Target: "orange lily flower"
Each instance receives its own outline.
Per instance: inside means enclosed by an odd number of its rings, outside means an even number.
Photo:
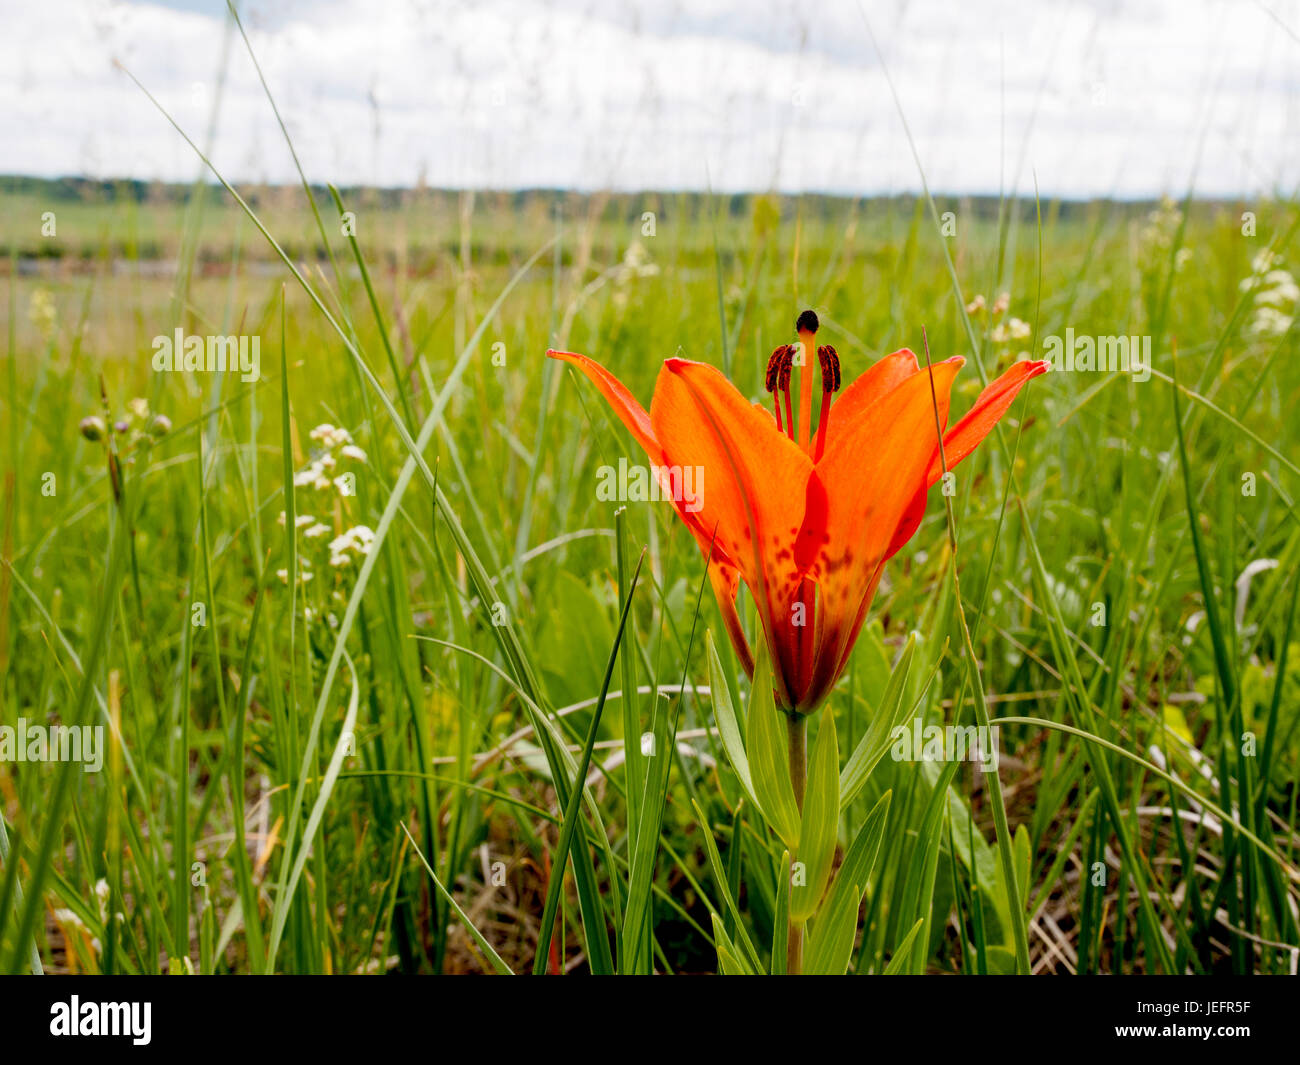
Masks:
[[[1019,361],[984,389],[967,415],[948,429],[949,389],[965,359],[953,356],[923,373],[912,351],[904,349],[883,357],[832,401],[840,386],[839,357],[832,346],[816,347],[817,315],[806,310],[796,323],[800,344],[778,346],[769,363],[766,382],[775,411],[749,401],[713,366],[676,357],[666,360],[659,374],[649,413],[607,369],[582,354],[550,350],[547,355],[571,363],[589,377],[659,470],[696,468],[697,498],[687,500],[672,492],[674,505],[708,559],[709,574],[730,640],[751,678],[754,661],[735,606],[742,579],[755,600],[772,665],[776,702],[786,713],[810,714],[822,704],[844,671],[887,560],[914,535],[924,516],[928,489],[981,443],[1027,381],[1047,370],[1046,361]],[[820,367],[821,398],[815,434],[811,422],[813,365]],[[797,422],[792,407],[791,382],[801,367]],[[936,406],[943,433],[943,461],[936,432]]]

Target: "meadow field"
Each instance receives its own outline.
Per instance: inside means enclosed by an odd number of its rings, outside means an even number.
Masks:
[[[668,505],[609,477],[645,457],[588,381],[546,350],[580,351],[607,365],[646,406],[665,358],[710,362],[760,402],[768,356],[812,307],[849,381],[896,348],[967,358],[953,391],[956,416],[1009,364],[1122,336],[1146,361],[1098,369],[1082,358],[1033,380],[948,490],[933,489],[920,531],[889,564],[844,678],[810,725],[837,776],[826,855],[837,874],[813,927],[808,969],[861,973],[1295,973],[1300,965],[1300,698],[1299,331],[1300,202],[1144,202],[489,192],[241,187],[247,210],[225,188],[39,181],[0,179],[4,324],[0,726],[0,971],[119,973],[694,973],[784,970],[789,900],[781,835],[753,800],[759,770],[748,680],[727,640],[699,547]],[[154,353],[178,331],[256,340],[256,373],[155,370]],[[933,726],[992,727],[997,766],[903,749]],[[63,758],[31,748],[32,727],[64,737]],[[57,726],[89,726],[79,758]],[[845,949],[822,947],[832,921],[848,932]],[[755,634],[754,601],[741,590],[741,623]]]

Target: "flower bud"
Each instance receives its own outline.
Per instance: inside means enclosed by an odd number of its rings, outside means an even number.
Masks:
[[[79,427],[82,436],[91,441],[99,441],[107,430],[103,419],[97,416],[89,416],[82,419]]]

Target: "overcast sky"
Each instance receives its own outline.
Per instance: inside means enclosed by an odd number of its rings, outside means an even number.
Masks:
[[[1183,194],[1191,180],[1204,196],[1292,192],[1300,182],[1300,0],[862,0],[652,0],[255,0],[240,7],[252,44],[312,181],[461,187],[696,188],[879,193],[919,189],[919,173],[885,75],[891,75],[932,190],[948,192],[1034,192],[1065,196]],[[231,181],[294,181],[292,162],[241,39],[228,36],[223,1],[149,3],[120,0],[0,0],[0,172],[190,181],[198,171],[193,153],[113,60],[129,69],[195,139],[203,143],[224,69],[212,157]]]

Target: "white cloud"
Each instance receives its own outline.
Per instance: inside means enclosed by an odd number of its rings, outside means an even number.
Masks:
[[[392,185],[650,187],[898,192],[919,187],[916,165],[857,3],[784,0],[575,0],[417,3],[346,0],[312,3],[255,3],[244,16],[254,47],[311,180]],[[1032,191],[1033,174],[1046,195],[1182,193],[1196,168],[1196,188],[1205,195],[1293,190],[1300,175],[1300,27],[1297,0],[1255,5],[1197,0],[1020,3],[916,1],[865,4],[933,190],[959,192]],[[0,45],[0,135],[6,172],[187,180],[198,172],[195,155],[112,60],[119,59],[202,145],[227,39],[229,53],[212,156],[231,180],[293,181],[292,163],[239,35],[230,36],[217,0],[160,5],[95,0],[42,0],[12,7]]]

